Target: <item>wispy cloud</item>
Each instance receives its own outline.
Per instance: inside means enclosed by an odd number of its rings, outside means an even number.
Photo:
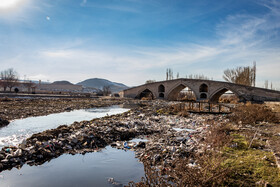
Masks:
[[[240,45],[245,44],[250,47],[257,46],[262,43],[272,39],[275,33],[275,32],[279,32],[280,26],[280,3],[275,1],[266,1],[266,3],[262,6],[269,7],[270,11],[266,14],[262,15],[255,15],[257,16],[245,14],[230,15],[223,21],[217,26],[217,34],[220,35],[222,44],[226,46],[236,45]]]
[[[280,52],[279,44],[275,43],[275,41],[280,41],[279,35],[280,25],[280,3],[272,0],[259,3],[263,6],[268,8],[267,13],[262,15],[252,15],[244,14],[230,15],[217,26],[217,33],[220,38],[219,43],[217,47],[221,49],[226,49],[225,53],[222,56],[225,65],[229,66],[246,65],[250,65],[253,61],[257,60],[257,79],[259,83],[258,86],[263,86],[264,79],[266,79],[274,82],[277,87],[280,88],[279,78],[279,71],[280,57],[279,50]]]
[[[79,5],[84,6],[87,4],[87,0],[82,0],[81,4]]]
[[[179,72],[182,77],[188,74],[202,74],[221,81],[224,69],[239,66],[251,65],[253,61],[257,61],[257,79],[261,87],[265,79],[273,82],[280,89],[279,77],[280,47],[279,43],[280,39],[280,2],[272,1],[258,1],[259,5],[263,7],[265,13],[261,14],[234,13],[229,15],[215,26],[214,38],[194,40],[190,43],[179,40],[163,42],[158,45],[151,43],[129,45],[125,42],[118,44],[119,39],[115,44],[105,37],[115,34],[107,24],[105,28],[111,31],[109,34],[97,33],[92,34],[90,30],[85,37],[81,31],[84,27],[80,25],[79,20],[75,20],[80,28],[75,28],[73,33],[64,38],[64,33],[69,34],[67,30],[52,39],[45,33],[48,38],[28,45],[24,44],[29,40],[24,34],[19,40],[10,40],[0,46],[4,48],[12,42],[11,49],[22,48],[11,55],[0,54],[1,68],[16,67],[17,71],[32,78],[54,81],[67,79],[75,83],[86,78],[97,77],[103,77],[130,85],[142,84],[148,79],[164,80],[166,68],[173,68],[174,72]],[[142,14],[136,16],[140,21],[136,23],[134,27],[128,24],[118,30],[123,31],[129,26],[133,33],[141,29],[142,25],[146,26],[145,21],[149,23],[149,27],[132,36],[136,37],[144,32],[144,39],[149,40],[149,35],[155,29],[155,33],[160,35],[161,32],[152,27],[155,23],[160,29],[162,26],[160,21],[164,22],[163,29],[172,30],[172,23],[179,21],[183,26],[192,14],[186,14],[184,19],[180,17],[185,12],[176,13],[176,9],[169,10],[167,6],[162,8],[162,1],[148,1],[153,4],[156,14],[148,9],[149,15],[142,19]],[[138,13],[147,10],[140,7],[146,2],[138,0],[127,0],[123,3],[107,4],[102,2],[97,4],[92,1],[80,0],[80,5],[89,7],[115,11],[112,15],[117,15],[121,12],[126,13]],[[43,19],[53,15],[48,12],[51,8],[41,8],[36,2],[33,6],[36,11],[42,11]],[[173,17],[169,19],[169,13],[162,17],[166,7]],[[103,30],[95,25],[91,25],[93,33],[97,29]],[[200,17],[203,13],[197,11],[195,16]],[[151,40],[159,41],[168,35]],[[129,19],[130,14],[123,14],[129,17],[121,17],[125,20]],[[104,20],[109,22],[120,21],[112,19]],[[57,35],[57,28],[50,31]],[[95,17],[101,17],[105,14],[96,14]],[[157,17],[149,22],[151,16]],[[83,16],[83,11],[78,14]],[[213,9],[209,14],[217,10]],[[131,23],[136,19],[130,19]],[[160,10],[155,9],[157,5]],[[57,20],[53,19],[52,24]],[[67,24],[67,28],[72,28]],[[176,35],[176,31],[171,33]]]

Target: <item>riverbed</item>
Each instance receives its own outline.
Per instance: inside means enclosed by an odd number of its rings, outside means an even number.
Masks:
[[[69,112],[65,112],[47,115],[45,116],[31,117],[23,119],[14,120],[7,126],[0,129],[0,149],[5,146],[14,146],[20,143],[25,139],[36,133],[41,132],[48,129],[52,129],[57,127],[61,125],[70,125],[76,121],[78,122],[86,120],[90,120],[94,118],[98,118],[122,113],[130,110],[126,108],[122,108],[118,106],[110,106],[112,107],[107,107],[87,109],[74,110]]]
[[[106,146],[107,147],[96,152],[81,154],[77,154],[73,155],[69,154],[64,154],[41,165],[37,166],[23,165],[20,169],[14,168],[9,171],[4,171],[0,173],[0,186],[53,186],[122,186],[131,181],[140,181],[144,174],[144,169],[143,164],[136,159],[133,151],[126,151]],[[14,145],[18,144],[35,133],[54,128],[64,124],[69,125],[76,121],[90,120],[96,118],[118,114],[128,111],[129,109],[117,106],[98,108],[77,110],[44,116],[26,118],[12,121],[7,127],[0,129],[0,146]]]

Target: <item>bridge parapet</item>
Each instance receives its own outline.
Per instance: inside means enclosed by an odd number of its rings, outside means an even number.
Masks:
[[[121,96],[126,97],[135,98],[139,98],[147,96],[157,99],[176,100],[178,93],[182,90],[187,87],[193,92],[197,101],[208,100],[213,102],[217,102],[220,96],[226,92],[229,91],[233,92],[241,101],[254,101],[258,102],[269,101],[280,101],[280,91],[271,90],[267,89],[260,88],[241,85],[232,83],[217,81],[210,80],[192,79],[176,79],[174,80],[163,81],[146,84],[131,88],[125,90],[120,93]]]

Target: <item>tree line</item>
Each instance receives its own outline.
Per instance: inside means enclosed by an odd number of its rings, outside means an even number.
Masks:
[[[19,79],[19,75],[16,70],[12,69],[14,68],[10,68],[5,70],[4,70],[0,72],[0,88],[2,87],[5,93],[6,92],[8,88],[11,93],[12,89],[13,88],[19,85],[20,83]],[[31,90],[31,89],[34,85],[34,83],[30,81],[25,81],[24,84],[25,87],[27,87],[29,93]],[[20,91],[16,87],[14,91],[16,92]]]

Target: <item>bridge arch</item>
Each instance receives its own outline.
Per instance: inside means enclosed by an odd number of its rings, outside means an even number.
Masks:
[[[208,85],[204,83],[202,83],[199,88],[199,92],[208,92]]]
[[[161,92],[165,92],[165,86],[162,84],[160,84],[158,88],[158,92],[161,93]]]
[[[203,100],[208,98],[207,94],[205,93],[201,93],[200,95],[200,99],[202,99]]]
[[[152,99],[155,99],[155,95],[153,93],[150,89],[146,88],[147,89],[144,89],[138,93],[136,97],[134,98],[138,99],[142,99],[144,97]]]
[[[239,98],[241,97],[234,89],[230,89],[226,87],[221,87],[223,88],[220,88],[213,92],[209,98],[209,101],[214,102],[219,102],[219,98],[225,93],[228,91],[232,91],[230,92],[234,93],[235,96]]]
[[[180,91],[181,91],[185,88],[188,87],[194,94],[196,101],[198,97],[197,94],[194,89],[190,86],[183,82],[181,82],[177,84],[169,90],[169,92],[165,95],[167,95],[167,99],[170,100],[177,100],[178,95]]]
[[[159,93],[159,98],[164,98],[164,93]]]

